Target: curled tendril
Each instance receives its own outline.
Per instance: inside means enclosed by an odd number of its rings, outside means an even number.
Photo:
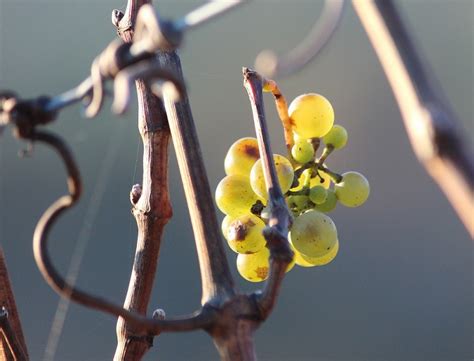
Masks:
[[[320,17],[303,41],[290,51],[282,56],[277,56],[275,52],[271,50],[263,50],[257,57],[255,61],[255,67],[259,73],[268,78],[274,78],[289,75],[304,67],[309,62],[320,52],[335,31],[340,21],[344,6],[344,0],[325,0],[324,8]]]
[[[120,70],[128,65],[133,61],[129,55],[130,44],[125,43],[118,38],[110,43],[108,47],[93,61],[91,68],[91,73],[92,89],[90,102],[85,109],[85,115],[90,118],[96,116],[102,107],[105,93],[104,83],[107,79],[114,78],[120,71]]]

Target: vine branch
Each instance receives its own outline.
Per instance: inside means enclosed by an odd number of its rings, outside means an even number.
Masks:
[[[267,246],[270,251],[270,263],[269,276],[266,282],[262,293],[258,299],[258,303],[264,319],[268,317],[276,302],[277,298],[286,269],[293,257],[293,252],[291,251],[287,237],[292,218],[286,204],[283,194],[279,185],[274,163],[273,158],[264,110],[263,95],[262,93],[263,83],[262,77],[256,72],[247,68],[243,68],[244,86],[247,91],[251,105],[254,122],[259,148],[265,182],[269,197],[269,202],[268,204],[270,216],[268,226],[264,231],[264,236],[267,241]]]
[[[419,54],[392,0],[372,0],[362,1],[354,0],[353,4],[378,56],[398,103],[409,138],[416,155],[433,179],[440,187],[470,234],[474,239],[474,161],[469,146],[460,129],[459,122],[444,96],[440,91],[440,86],[434,83],[434,75],[430,72],[429,67]]]

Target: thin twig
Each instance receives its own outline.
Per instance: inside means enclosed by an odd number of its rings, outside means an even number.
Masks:
[[[138,104],[138,127],[143,143],[143,170],[142,183],[139,194],[131,198],[132,204],[132,212],[137,223],[138,231],[136,250],[129,284],[123,308],[146,315],[154,282],[164,228],[172,216],[172,209],[169,196],[168,179],[168,153],[170,134],[162,101],[154,96],[144,80],[136,80],[136,85]],[[117,323],[116,330],[118,342],[114,357],[114,361],[140,361],[144,355],[152,345],[153,338],[146,335],[138,336],[134,326],[121,317]],[[143,0],[129,0],[126,11],[118,23],[119,34],[124,42],[131,42],[134,34],[133,29],[136,18],[141,6],[150,1]],[[117,107],[119,94],[130,94],[131,81],[143,74],[127,75],[131,72],[130,67],[121,71],[115,80],[115,91],[114,107]],[[129,99],[125,99],[122,104],[123,111]],[[139,62],[134,68],[141,66]],[[119,81],[125,78],[125,83]]]
[[[378,55],[396,98],[413,148],[419,160],[443,191],[474,240],[474,162],[469,145],[459,128],[459,123],[447,100],[440,92],[440,86],[434,83],[434,78],[427,63],[423,61],[391,0],[372,0],[362,1],[354,0],[353,4]]]
[[[270,267],[268,280],[266,282],[262,294],[258,299],[258,303],[264,319],[269,315],[275,304],[287,266],[292,261],[293,255],[288,242],[287,236],[292,218],[279,185],[273,159],[273,154],[271,150],[270,141],[264,111],[263,96],[262,92],[263,82],[261,76],[253,70],[243,68],[244,84],[248,94],[251,105],[256,133],[259,146],[259,150],[263,168],[264,177],[269,196],[269,205],[270,218],[268,224],[269,227],[264,230],[264,236],[267,241],[267,246],[270,251]]]

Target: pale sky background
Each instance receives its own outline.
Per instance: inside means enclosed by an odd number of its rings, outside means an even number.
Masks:
[[[289,100],[302,93],[314,91],[325,95],[335,107],[336,121],[349,129],[348,147],[330,157],[328,164],[336,171],[358,170],[366,175],[373,189],[367,204],[354,210],[340,206],[331,215],[339,230],[340,254],[329,266],[309,269],[295,268],[285,280],[278,304],[270,319],[256,332],[257,352],[261,361],[467,361],[473,359],[473,243],[441,192],[418,163],[410,147],[394,98],[366,35],[351,5],[347,7],[340,28],[324,52],[304,70],[278,82]],[[321,1],[255,1],[187,35],[180,54],[211,187],[215,187],[224,174],[223,159],[230,144],[240,137],[253,135],[250,106],[242,85],[241,66],[252,66],[256,54],[265,47],[281,52],[291,48],[306,34],[321,9]],[[82,171],[85,193],[79,206],[63,218],[52,234],[51,247],[58,268],[66,270],[107,150],[112,149],[115,159],[94,221],[79,275],[78,285],[121,303],[126,293],[135,245],[136,227],[130,212],[129,189],[141,179],[139,136],[136,127],[136,104],[124,118],[115,118],[109,109],[110,100],[96,119],[82,119],[78,105],[64,111],[52,127],[70,143]],[[125,5],[125,0],[88,1],[0,0],[0,89],[13,89],[24,97],[58,94],[78,84],[88,73],[92,60],[116,35],[110,21],[111,10]],[[34,225],[45,208],[66,189],[62,166],[50,150],[38,145],[32,158],[20,159],[15,154],[26,145],[13,138],[9,129],[0,139],[0,241],[4,249],[32,361],[41,360],[59,297],[43,281],[33,261],[31,242]],[[402,14],[472,140],[473,132],[473,0],[404,0],[399,2]],[[170,184],[174,215],[166,230],[150,310],[163,307],[169,316],[195,311],[200,302],[200,282],[191,227],[172,147],[170,151]],[[59,361],[110,361],[115,349],[115,319],[73,304],[68,314],[55,359]],[[204,332],[165,334],[155,339],[155,344],[144,360],[179,361],[219,360],[211,340]],[[162,17],[174,17],[185,14],[201,1],[155,1]],[[282,134],[270,96],[266,103],[274,151],[284,152]],[[240,279],[235,272],[235,255],[227,248],[230,266],[243,291],[257,287]]]

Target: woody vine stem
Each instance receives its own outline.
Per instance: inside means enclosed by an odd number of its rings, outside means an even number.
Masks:
[[[185,32],[234,7],[241,2],[211,2],[175,22],[160,20],[147,0],[129,0],[125,13],[113,11],[112,20],[121,38],[111,42],[92,64],[91,76],[74,89],[58,96],[25,100],[10,92],[0,92],[0,128],[11,124],[17,137],[47,145],[56,151],[66,167],[69,192],[52,204],[40,219],[34,234],[35,259],[46,281],[62,296],[89,307],[118,317],[115,360],[140,360],[152,344],[153,337],[161,333],[202,329],[211,335],[223,360],[256,360],[252,336],[254,331],[270,314],[276,302],[286,267],[293,257],[286,238],[291,217],[276,179],[263,106],[262,86],[275,84],[251,69],[243,69],[244,85],[249,97],[269,196],[270,220],[264,233],[271,256],[269,277],[262,290],[243,295],[236,289],[225,257],[208,180],[186,91],[179,59],[174,50],[178,48]],[[71,151],[59,136],[38,128],[55,120],[61,109],[78,101],[87,100],[85,115],[93,117],[101,110],[106,93],[104,83],[114,81],[114,111],[120,114],[126,110],[130,97],[130,87],[135,84],[139,104],[138,127],[144,144],[142,184],[133,186],[131,193],[132,210],[138,226],[137,247],[127,295],[123,306],[85,292],[68,283],[55,268],[48,254],[47,243],[49,232],[62,213],[76,204],[81,194],[80,174]],[[397,65],[385,69],[397,97],[406,126],[417,155],[428,170],[439,183],[470,232],[474,234],[474,226],[468,216],[473,212],[474,165],[466,144],[455,124],[455,118],[444,99],[429,81],[428,71],[416,52],[391,0],[369,0],[365,2],[355,0],[354,5],[383,63]],[[176,152],[192,223],[199,262],[202,286],[201,307],[190,315],[173,318],[158,310],[148,317],[148,306],[156,269],[163,230],[172,214],[168,191],[168,148],[170,135]],[[342,10],[342,0],[328,0],[323,17],[323,31],[315,31],[298,49],[299,58],[285,57],[280,59],[268,52],[259,57],[257,67],[267,78],[289,73],[303,65],[321,49],[335,29]],[[0,257],[0,300],[5,308],[0,311],[1,348],[7,360],[27,360],[28,356],[13,298],[3,257]],[[436,177],[439,172],[446,173],[447,168],[452,177]],[[420,126],[425,132],[415,132]]]

